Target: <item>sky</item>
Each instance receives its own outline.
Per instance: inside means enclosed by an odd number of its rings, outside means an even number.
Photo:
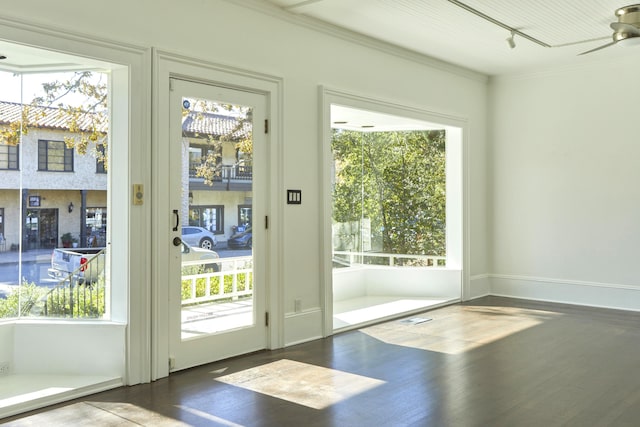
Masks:
[[[66,80],[71,73],[24,74],[22,77],[9,72],[0,71],[0,101],[20,103],[30,103],[34,97],[43,95],[42,87],[42,83],[58,80]],[[64,99],[65,103],[73,104],[74,99],[81,104],[83,102],[78,98],[85,98],[71,95]],[[23,88],[22,93],[23,99],[21,102],[21,80]]]

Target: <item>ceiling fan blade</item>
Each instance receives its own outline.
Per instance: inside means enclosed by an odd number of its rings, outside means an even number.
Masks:
[[[609,43],[598,47],[581,53],[578,56],[584,55],[590,53],[606,48],[614,45],[618,42],[616,41],[614,41]]]
[[[634,25],[627,23],[615,22],[610,24],[610,27],[617,32],[622,32],[627,34],[636,36],[640,36],[640,28]]]

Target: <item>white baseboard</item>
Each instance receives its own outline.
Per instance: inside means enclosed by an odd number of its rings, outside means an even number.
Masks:
[[[552,302],[635,311],[640,311],[640,286],[635,286],[605,283],[578,281],[522,276],[491,274],[489,278],[491,295]]]
[[[296,313],[289,313],[285,314],[284,325],[284,329],[285,333],[284,342],[285,347],[310,341],[322,338],[323,334],[322,326],[323,324],[323,314],[321,308],[315,308]]]

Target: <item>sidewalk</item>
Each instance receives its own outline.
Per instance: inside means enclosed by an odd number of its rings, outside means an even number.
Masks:
[[[21,260],[23,263],[28,262],[50,262],[51,256],[53,249],[33,249],[35,250],[30,250],[20,253],[20,251],[6,251],[0,252],[0,265],[5,264],[16,264]]]

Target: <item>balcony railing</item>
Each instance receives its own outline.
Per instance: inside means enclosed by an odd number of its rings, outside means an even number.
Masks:
[[[334,267],[339,268],[350,267],[356,265],[370,265],[393,266],[401,266],[406,267],[410,266],[423,267],[446,267],[446,257],[442,256],[416,255],[361,252],[333,251],[333,261]]]
[[[252,166],[238,165],[220,165],[213,171],[213,182],[224,182],[228,180],[248,181],[252,181]],[[190,163],[189,168],[189,178],[198,178],[197,174],[197,170],[201,165],[201,163]]]
[[[106,291],[104,269],[104,248],[93,257],[75,271],[70,273],[56,284],[43,298],[43,305],[41,314],[48,317],[99,318],[105,314],[106,306]]]
[[[235,300],[252,296],[253,292],[253,260],[252,256],[242,257],[222,258],[211,260],[187,261],[182,263],[182,306],[187,305],[228,300]]]

